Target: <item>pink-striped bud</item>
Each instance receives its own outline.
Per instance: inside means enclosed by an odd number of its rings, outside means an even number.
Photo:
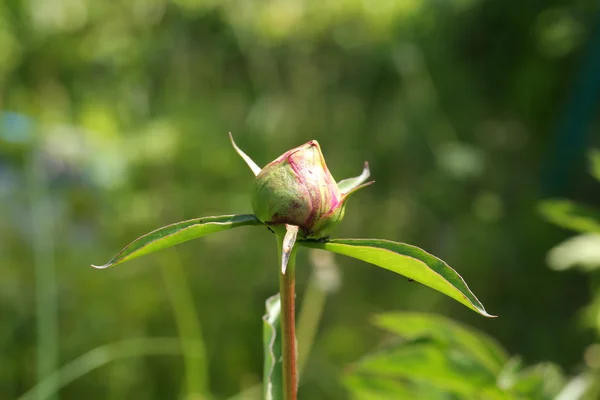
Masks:
[[[320,239],[328,236],[333,228],[341,221],[344,215],[345,201],[350,193],[358,189],[360,184],[368,177],[368,167],[361,177],[353,178],[353,182],[343,186],[350,189],[343,192],[335,181],[328,169],[319,145],[315,139],[303,145],[288,151],[264,167],[257,176],[253,187],[252,198],[252,204],[254,212],[258,219],[270,226],[278,233],[285,232],[284,224],[296,225],[301,228],[301,236],[305,238]]]

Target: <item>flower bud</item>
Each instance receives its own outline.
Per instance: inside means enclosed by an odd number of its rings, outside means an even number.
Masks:
[[[331,231],[342,219],[344,215],[345,201],[348,195],[359,188],[359,184],[368,177],[368,168],[366,174],[361,175],[362,180],[351,187],[347,193],[342,193],[328,169],[317,141],[313,140],[305,144],[290,150],[267,165],[257,174],[252,193],[252,204],[254,212],[258,219],[280,234],[285,233],[285,224],[295,225],[301,228],[300,237],[305,238],[320,239],[328,236]]]
[[[332,230],[343,218],[345,203],[349,195],[360,189],[375,182],[362,183],[371,175],[366,161],[362,174],[336,183],[327,167],[318,142],[314,140],[285,153],[262,169],[236,145],[230,132],[230,139],[233,147],[250,168],[256,177],[252,193],[252,206],[256,217],[279,235],[295,240],[297,235],[302,239],[319,239],[326,238]],[[299,233],[293,226],[301,228]]]
[[[280,225],[289,224],[301,227],[305,236],[323,237],[327,234],[322,228],[324,225],[333,226],[343,217],[343,209],[340,192],[324,161],[319,145],[316,141],[312,141],[287,152],[263,168],[257,176],[253,187],[252,198],[252,204],[254,212],[258,219],[269,225]]]

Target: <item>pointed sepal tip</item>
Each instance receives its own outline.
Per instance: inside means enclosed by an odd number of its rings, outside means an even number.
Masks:
[[[367,186],[369,184],[363,184],[370,176],[370,170],[368,161],[365,160],[362,173],[359,176],[342,180],[338,182],[338,186],[340,191],[343,196],[346,196],[360,188]],[[374,181],[370,182],[373,183]]]
[[[262,169],[247,155],[237,146],[234,140],[231,132],[229,132],[229,136],[231,143],[235,150],[246,163],[252,171],[256,177],[259,173],[260,173]]]

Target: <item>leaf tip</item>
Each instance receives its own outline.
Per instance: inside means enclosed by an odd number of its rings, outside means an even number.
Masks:
[[[97,266],[99,265],[93,265],[93,264],[90,266],[96,269],[105,269],[109,267],[110,267],[111,263],[108,263],[103,265]]]
[[[477,311],[483,316],[489,318],[498,318],[498,316],[496,315],[489,314],[488,312],[483,309]]]

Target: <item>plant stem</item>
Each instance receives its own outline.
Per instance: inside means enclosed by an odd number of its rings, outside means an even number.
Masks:
[[[285,275],[281,271],[279,267],[279,276],[281,307],[282,352],[283,389],[284,393],[284,400],[296,400],[298,383],[297,380],[297,354],[295,328],[295,265],[296,249],[294,246],[291,251]],[[279,260],[281,259],[283,243],[283,237],[278,237]]]

